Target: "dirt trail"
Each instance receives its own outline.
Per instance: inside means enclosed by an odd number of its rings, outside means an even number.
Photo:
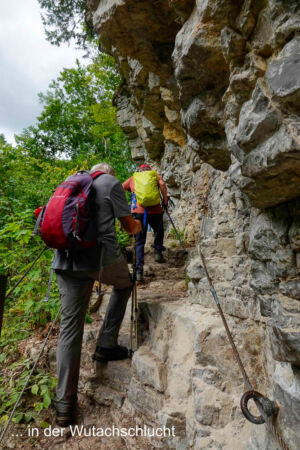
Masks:
[[[52,435],[54,427],[59,432],[64,432],[59,436],[45,436],[42,428],[37,427],[38,436],[29,436],[24,425],[11,424],[5,439],[3,448],[60,450],[77,449],[143,449],[147,450],[153,448],[149,441],[142,437],[117,436],[120,431],[114,431],[115,436],[103,436],[105,428],[108,434],[113,427],[129,429],[138,425],[138,418],[135,424],[130,417],[119,413],[121,407],[126,400],[126,393],[132,376],[131,365],[131,360],[111,362],[105,365],[92,363],[91,356],[94,351],[97,335],[101,326],[110,292],[108,286],[102,302],[96,313],[91,314],[93,322],[85,325],[81,359],[81,367],[78,394],[79,415],[78,420],[78,429],[58,429],[55,424],[55,412],[53,406],[41,414],[41,421],[47,421],[52,427]],[[147,244],[145,250],[145,265],[144,269],[145,281],[138,284],[138,296],[140,316],[139,325],[140,342],[143,342],[147,336],[147,324],[143,318],[143,313],[148,303],[159,302],[172,302],[183,298],[186,294],[185,266],[183,252],[174,241],[165,241],[166,249],[165,253],[166,263],[160,264],[155,263],[151,246],[153,239],[152,233],[148,233]],[[55,374],[55,355],[57,343],[58,331],[58,325],[49,341],[46,351],[38,366],[46,368]],[[20,351],[26,355],[34,358],[39,351],[41,343],[41,335],[34,335],[20,344]],[[120,333],[119,344],[129,346],[130,338],[130,316],[131,300],[130,298]],[[91,306],[96,300],[96,292],[91,297]]]

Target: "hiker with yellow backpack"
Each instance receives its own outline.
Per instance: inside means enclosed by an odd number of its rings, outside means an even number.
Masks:
[[[166,185],[161,176],[147,164],[142,164],[137,171],[133,175],[122,184],[124,189],[131,192],[131,211],[133,218],[141,221],[142,225],[142,231],[136,235],[136,273],[137,281],[143,281],[144,252],[144,248],[146,241],[148,225],[150,225],[155,234],[154,245],[154,258],[156,262],[161,263],[165,262],[162,252],[164,248],[163,245],[164,234],[163,223],[163,209],[160,203],[161,199],[160,193],[161,191],[163,204],[167,206],[168,199]]]

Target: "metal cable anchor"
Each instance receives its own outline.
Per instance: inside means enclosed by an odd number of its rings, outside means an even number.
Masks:
[[[251,398],[260,404],[264,412],[268,417],[275,416],[278,414],[279,410],[278,404],[276,402],[269,399],[260,393],[254,390],[250,390],[245,392],[241,398],[240,404],[242,412],[246,419],[252,423],[257,425],[262,424],[266,422],[262,415],[260,416],[255,416],[249,411],[248,407],[248,403]]]

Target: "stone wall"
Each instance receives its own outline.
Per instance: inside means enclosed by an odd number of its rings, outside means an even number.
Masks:
[[[300,140],[298,131],[300,126],[300,4],[297,0],[89,0],[90,14],[102,48],[116,59],[124,80],[115,96],[119,123],[127,135],[135,162],[147,161],[163,175],[176,206],[174,217],[180,229],[185,229],[186,242],[194,246],[187,269],[189,280],[189,307],[173,307],[160,312],[160,321],[172,317],[172,333],[168,335],[170,352],[161,356],[162,346],[154,335],[150,345],[156,348],[156,356],[167,368],[164,391],[169,400],[152,419],[161,422],[163,417],[175,417],[185,437],[167,445],[179,448],[221,448],[274,449],[278,447],[262,427],[252,426],[243,419],[239,411],[237,399],[243,391],[243,384],[228,346],[221,322],[216,313],[197,250],[200,240],[200,226],[206,198],[208,203],[207,216],[202,230],[201,245],[207,260],[207,265],[251,379],[257,389],[278,400],[281,406],[277,426],[292,450],[300,447],[300,200]],[[140,389],[131,387],[128,401],[138,410],[136,397]],[[179,375],[185,380],[179,390],[174,380]],[[163,395],[156,384],[158,399]],[[181,345],[187,345],[186,354]],[[242,431],[244,440],[238,439]]]

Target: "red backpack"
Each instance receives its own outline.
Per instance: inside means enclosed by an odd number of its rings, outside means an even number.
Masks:
[[[98,240],[88,241],[84,240],[84,236],[89,220],[89,198],[93,180],[104,172],[98,171],[91,174],[85,171],[80,171],[70,176],[62,183],[58,186],[46,206],[40,207],[35,210],[35,214],[37,218],[34,234],[39,230],[42,238],[48,247],[56,249],[86,248],[95,246]]]

